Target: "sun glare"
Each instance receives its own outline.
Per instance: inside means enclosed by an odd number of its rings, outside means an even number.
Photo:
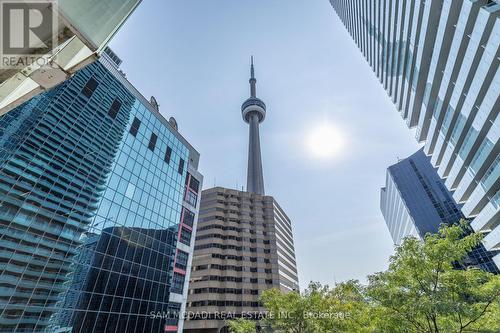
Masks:
[[[341,153],[344,145],[344,139],[340,130],[328,122],[323,123],[318,125],[311,130],[307,137],[307,150],[315,157],[321,159],[333,159]]]

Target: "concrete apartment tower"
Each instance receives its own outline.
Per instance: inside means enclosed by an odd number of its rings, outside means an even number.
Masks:
[[[219,333],[228,332],[225,320],[237,317],[259,319],[265,312],[259,301],[262,291],[272,288],[278,288],[284,291],[298,290],[298,283],[291,222],[283,210],[272,196],[265,196],[259,133],[259,125],[265,118],[266,104],[256,96],[256,83],[254,67],[252,58],[250,85],[252,95],[242,104],[242,117],[249,125],[249,148],[247,182],[247,191],[241,191],[219,187],[204,190],[201,197],[200,216],[197,228],[187,306],[187,316],[184,332],[195,333]]]

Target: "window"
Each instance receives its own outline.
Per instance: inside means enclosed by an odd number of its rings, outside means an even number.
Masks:
[[[171,292],[181,294],[183,293],[184,282],[185,278],[184,276],[177,273],[174,273],[172,281],[171,290]]]
[[[499,168],[497,167],[500,163],[500,155],[499,155],[490,166],[481,180],[481,186],[482,184],[484,190],[488,192],[489,189],[498,178]]]
[[[157,139],[157,135],[154,133],[152,133],[150,139],[148,146],[148,148],[152,151],[154,151],[156,145]]]
[[[442,100],[438,97],[434,106],[433,118],[437,121],[438,120],[441,109],[441,108],[443,104]]]
[[[191,191],[189,189],[187,192],[186,201],[191,205],[194,207],[196,206],[197,202],[197,195]]]
[[[182,159],[180,159],[178,171],[178,173],[182,175],[184,170],[184,160]]]
[[[135,192],[136,186],[134,185],[135,184],[129,183],[126,190],[125,195],[127,198],[132,199]]]
[[[494,144],[487,138],[485,138],[481,145],[474,156],[468,168],[474,177],[475,176],[482,166],[494,146]]]
[[[140,126],[141,122],[137,117],[134,117],[134,119],[130,128],[129,132],[135,137],[137,136],[138,130]]]
[[[462,160],[465,160],[477,138],[479,133],[473,125],[469,129],[460,149],[458,154]]]
[[[82,90],[82,94],[89,98],[93,95],[94,92],[98,85],[98,82],[94,79],[92,78],[91,77]]]
[[[175,267],[186,271],[188,262],[189,254],[183,251],[178,250],[176,258]]]
[[[467,120],[465,116],[461,113],[460,112],[459,117],[455,125],[453,130],[449,141],[453,146],[453,148],[456,144],[458,140],[458,138],[465,126],[465,124]]]
[[[455,111],[451,106],[448,106],[444,118],[441,128],[440,134],[442,135],[446,135],[447,132],[453,117],[453,115]]]
[[[169,302],[167,309],[167,313],[168,315],[166,321],[166,325],[169,326],[178,326],[179,314],[181,308],[181,304],[179,303]],[[174,332],[178,332],[176,331],[171,331]],[[165,331],[168,332],[170,331]]]
[[[427,81],[426,87],[424,93],[423,103],[425,106],[429,106],[431,92],[432,84],[428,82]]]
[[[189,210],[184,208],[184,210],[183,223],[191,227],[192,227],[194,222],[195,214]]]
[[[170,163],[172,151],[171,147],[167,146],[166,152],[165,155],[164,161],[168,164]]]
[[[180,242],[186,245],[190,246],[191,236],[191,231],[185,228],[181,228],[180,238]]]
[[[200,183],[197,179],[191,176],[190,179],[190,183],[189,185],[190,189],[197,193],[199,191],[199,187]]]
[[[113,119],[115,119],[120,109],[122,103],[121,102],[119,99],[115,99],[108,112],[108,115]]]

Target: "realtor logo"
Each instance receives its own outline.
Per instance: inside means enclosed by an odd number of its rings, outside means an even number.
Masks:
[[[0,52],[1,60],[0,67],[5,68],[23,68],[32,64],[44,65],[47,60],[46,56],[51,54],[51,53],[57,45],[58,29],[58,24],[56,0],[31,0],[27,1],[19,0],[0,0]]]

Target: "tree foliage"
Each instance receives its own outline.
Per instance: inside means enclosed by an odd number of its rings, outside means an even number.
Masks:
[[[454,268],[454,264],[460,261],[482,241],[480,235],[474,234],[464,235],[465,224],[452,226],[443,226],[438,234],[426,236],[424,242],[414,238],[406,238],[401,246],[396,247],[395,255],[391,256],[388,270],[369,276],[367,287],[356,281],[347,281],[331,287],[313,283],[301,294],[294,292],[284,293],[277,289],[272,289],[264,292],[261,299],[269,314],[264,322],[277,333],[312,333],[335,332],[358,333],[443,333],[479,332],[486,333],[500,332],[500,277],[476,268],[460,270]]]
[[[263,292],[262,301],[269,314],[265,321],[276,333],[294,333],[353,332],[368,332],[366,328],[367,322],[366,314],[368,305],[364,298],[361,285],[356,281],[349,281],[338,284],[333,288],[315,283],[311,283],[304,293],[300,294],[296,292],[284,293],[277,289],[273,289]]]
[[[391,257],[389,270],[370,276],[366,293],[380,318],[378,325],[385,332],[426,332],[430,333],[447,332],[500,332],[499,296],[500,290],[500,277],[476,268],[462,270],[454,269],[453,263],[460,261],[481,242],[481,237],[477,234],[471,234],[464,237],[464,225],[441,227],[439,234],[427,235],[424,242],[408,237],[401,246],[397,247],[395,255]]]
[[[241,318],[231,320],[227,321],[227,326],[229,327],[229,331],[232,333],[255,333],[256,331],[256,324],[254,321],[248,320]]]

